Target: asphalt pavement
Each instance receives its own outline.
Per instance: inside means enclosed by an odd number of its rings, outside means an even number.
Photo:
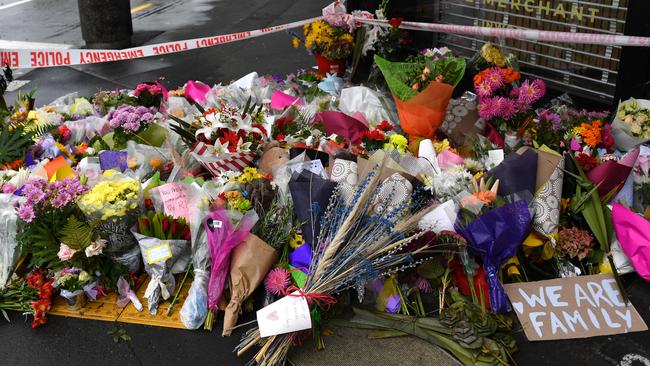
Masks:
[[[109,331],[115,323],[51,316],[48,325],[32,331],[31,320],[12,312],[10,324],[0,322],[0,365],[22,366],[47,364],[56,366],[117,365],[244,365],[250,357],[237,358],[231,351],[239,341],[240,330],[228,338],[220,337],[218,330],[212,333],[125,324],[119,324],[131,338],[130,342],[114,343]],[[37,105],[45,104],[62,95],[73,92],[88,96],[101,89],[133,88],[138,82],[163,78],[168,87],[178,87],[190,79],[213,83],[233,80],[250,72],[284,74],[314,65],[313,58],[300,49],[293,49],[290,36],[282,32],[259,38],[176,54],[104,64],[31,70],[16,73],[19,79],[29,81],[22,90],[37,88]],[[131,0],[135,45],[141,45],[256,29],[317,16],[329,0],[150,0]],[[518,365],[590,365],[648,366],[650,361],[632,361],[626,364],[623,359],[650,359],[650,338],[646,332],[578,340],[546,342],[527,342],[522,332],[517,332],[519,351],[514,357]],[[7,40],[71,44],[75,48],[83,45],[75,0],[0,0],[0,39]],[[358,335],[340,331],[333,336],[338,338],[326,352],[318,353],[304,346],[295,362],[297,366],[322,365],[448,365],[450,360],[440,352],[434,355],[422,353],[415,361],[393,362],[391,357],[380,358],[381,352],[419,352],[423,346],[413,341],[396,344],[362,342]],[[643,318],[650,322],[650,285],[633,274],[627,278],[631,300]],[[343,357],[340,351],[342,347],[355,358]],[[7,94],[8,102],[15,97],[15,91]],[[220,319],[215,328],[220,329]]]

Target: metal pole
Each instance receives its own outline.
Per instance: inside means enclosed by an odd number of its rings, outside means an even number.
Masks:
[[[129,0],[78,0],[78,5],[82,35],[87,48],[100,49],[119,49],[131,47],[131,37],[133,33],[132,23]]]

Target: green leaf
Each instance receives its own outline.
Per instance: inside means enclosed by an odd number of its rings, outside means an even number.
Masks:
[[[72,215],[61,229],[59,234],[61,242],[73,249],[79,251],[84,249],[92,243],[94,234],[92,228],[87,224],[78,220],[76,216]]]
[[[20,126],[10,131],[6,128],[0,129],[0,164],[10,163],[16,160],[23,158],[27,149],[32,142],[32,134],[25,131],[24,127]]]
[[[10,320],[7,313],[4,309],[0,309],[0,310],[2,313],[7,322],[10,322]]]

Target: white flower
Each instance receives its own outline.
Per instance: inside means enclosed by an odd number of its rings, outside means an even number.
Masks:
[[[107,241],[103,239],[99,238],[85,248],[85,253],[86,257],[90,257],[102,254]]]
[[[216,156],[218,156],[229,152],[228,148],[229,142],[226,142],[223,144],[217,139],[209,150],[212,153]]]

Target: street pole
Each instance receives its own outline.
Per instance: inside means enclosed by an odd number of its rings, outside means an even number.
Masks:
[[[98,49],[121,49],[131,47],[131,37],[133,32],[129,0],[78,0],[78,5],[82,35],[87,48]]]

